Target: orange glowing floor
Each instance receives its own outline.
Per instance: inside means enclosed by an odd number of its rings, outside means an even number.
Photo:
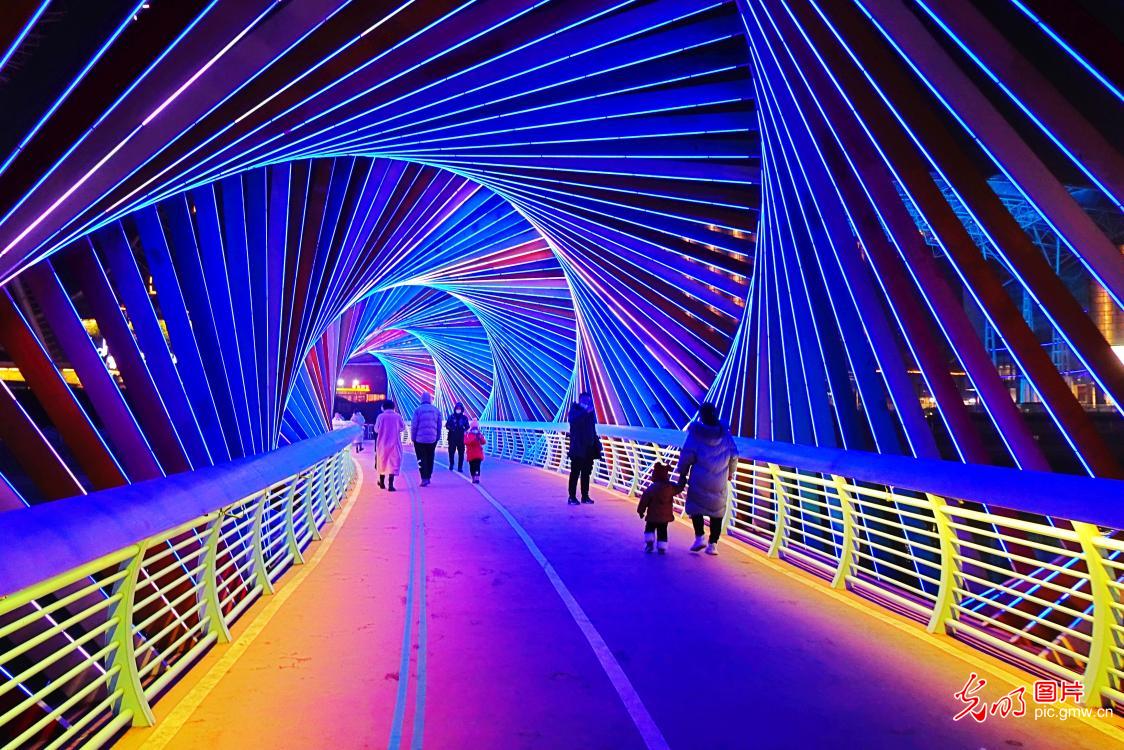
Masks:
[[[731,748],[1103,748],[1122,746],[1120,723],[1102,729],[1085,722],[1026,718],[951,721],[962,704],[953,697],[974,670],[989,681],[982,696],[993,700],[1012,689],[1014,672],[948,639],[934,639],[916,626],[779,564],[736,552],[728,541],[717,559],[687,552],[690,532],[684,525],[672,526],[670,555],[644,555],[633,505],[608,492],[595,491],[596,506],[567,507],[563,478],[534,469],[489,459],[482,486],[495,501],[440,467],[431,487],[420,489],[413,475],[393,494],[379,491],[370,472],[370,451],[359,454],[368,472],[353,504],[305,566],[290,571],[275,597],[261,601],[238,623],[236,644],[219,646],[157,705],[157,727],[129,732],[120,745],[130,748],[522,748],[613,749],[669,747],[684,750]],[[550,565],[551,576],[531,551],[531,546]]]

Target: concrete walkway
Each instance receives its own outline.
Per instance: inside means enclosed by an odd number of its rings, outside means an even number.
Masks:
[[[918,627],[782,565],[736,551],[728,540],[717,558],[688,553],[689,528],[673,524],[668,556],[644,555],[634,506],[612,493],[595,490],[596,506],[567,507],[563,477],[490,458],[481,491],[440,467],[430,488],[418,489],[416,476],[406,477],[394,495],[377,489],[367,463],[370,452],[361,454],[368,473],[354,503],[307,565],[290,573],[272,602],[264,599],[237,625],[238,642],[217,648],[157,706],[158,727],[128,733],[122,746],[151,748],[548,748],[621,750],[668,747],[680,750],[735,748],[1106,748],[1119,746],[1120,724],[1104,730],[1084,721],[993,717],[982,723],[951,720],[963,705],[953,697],[974,671],[988,680],[981,696],[996,699],[1027,679],[952,641],[928,636]]]

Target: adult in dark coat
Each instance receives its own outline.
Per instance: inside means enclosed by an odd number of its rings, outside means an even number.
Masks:
[[[579,395],[578,401],[571,406],[568,416],[570,428],[569,433],[569,455],[571,464],[568,487],[569,493],[568,503],[572,505],[580,504],[576,494],[579,482],[581,486],[581,503],[590,504],[594,502],[589,493],[590,480],[594,461],[602,457],[602,447],[596,432],[596,418],[592,396],[588,391]]]
[[[455,403],[454,412],[448,416],[445,424],[447,439],[449,459],[449,469],[454,470],[454,457],[457,456],[457,471],[463,471],[465,456],[465,434],[470,425],[469,420],[465,413],[463,403]]]

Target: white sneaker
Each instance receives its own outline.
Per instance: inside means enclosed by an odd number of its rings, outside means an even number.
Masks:
[[[716,556],[719,554],[716,543],[711,543],[706,546],[705,553],[708,555]]]
[[[697,536],[693,545],[689,548],[691,552],[696,552],[700,551],[704,549],[706,545],[702,536]]]
[[[667,553],[667,541],[658,541],[657,546],[658,554],[662,555]]]

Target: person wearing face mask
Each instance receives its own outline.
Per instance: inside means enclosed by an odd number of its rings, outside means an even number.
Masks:
[[[465,434],[469,427],[469,421],[465,413],[463,404],[458,402],[455,406],[453,411],[448,417],[445,423],[447,437],[449,461],[449,471],[454,469],[454,457],[457,458],[457,470],[463,472],[465,456]]]
[[[602,446],[596,432],[596,416],[591,392],[584,392],[570,408],[568,416],[570,428],[569,433],[569,455],[571,463],[568,487],[569,493],[568,504],[573,505],[580,504],[576,494],[580,480],[582,504],[590,504],[594,502],[589,493],[590,481],[594,461],[602,458]]]

